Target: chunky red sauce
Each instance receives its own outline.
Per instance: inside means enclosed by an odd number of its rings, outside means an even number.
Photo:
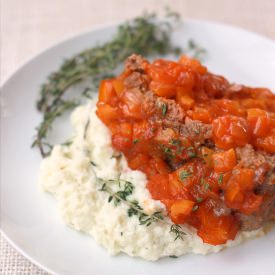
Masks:
[[[177,62],[160,59],[151,63],[139,57],[138,62],[132,61],[118,77],[101,81],[96,115],[108,126],[112,134],[112,146],[125,154],[130,168],[145,172],[149,180],[147,186],[153,198],[161,201],[165,204],[170,217],[175,224],[188,223],[196,228],[199,236],[207,243],[215,245],[222,244],[235,237],[240,227],[240,221],[235,217],[236,212],[249,215],[257,211],[265,199],[265,195],[255,193],[255,171],[251,168],[243,167],[236,153],[237,148],[250,144],[257,150],[270,154],[275,154],[275,97],[268,89],[254,88],[231,84],[224,78],[208,72],[206,68],[196,60],[184,56]],[[269,169],[268,164],[265,169]]]

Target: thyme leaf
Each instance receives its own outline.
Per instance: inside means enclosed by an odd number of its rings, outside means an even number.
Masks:
[[[181,226],[178,224],[173,224],[172,226],[171,224],[170,231],[171,232],[175,234],[175,240],[174,238],[175,242],[177,239],[183,239],[183,236],[187,234],[183,231],[183,230]]]

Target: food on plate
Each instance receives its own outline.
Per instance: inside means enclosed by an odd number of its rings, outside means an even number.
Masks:
[[[229,83],[224,77],[210,73],[198,60],[182,56],[178,62],[161,59],[150,62],[138,55],[132,55],[127,59],[123,72],[115,78],[103,80],[100,85],[97,104],[94,99],[85,106],[77,107],[72,116],[72,122],[76,134],[69,146],[58,145],[54,147],[51,156],[43,160],[41,171],[41,184],[45,190],[55,194],[65,221],[74,228],[90,234],[113,254],[121,252],[151,260],[156,260],[165,256],[178,256],[190,252],[203,254],[220,251],[222,248],[235,245],[246,239],[263,234],[264,226],[275,218],[275,97],[268,89],[248,87]]]

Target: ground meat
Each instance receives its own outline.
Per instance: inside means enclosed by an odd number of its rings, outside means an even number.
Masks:
[[[246,215],[241,213],[236,213],[236,217],[240,220],[241,224],[241,229],[245,231],[249,231],[260,228],[264,223],[270,220],[275,219],[275,156],[266,153],[261,151],[255,151],[252,145],[249,144],[241,148],[236,148],[237,157],[239,162],[240,166],[253,169],[255,173],[254,181],[256,185],[255,192],[258,194],[265,195],[265,199],[263,203],[258,211],[250,215]],[[266,200],[266,196],[268,197]]]
[[[264,152],[260,151],[254,151],[256,150],[249,144],[241,148],[236,148],[237,157],[239,161],[239,165],[240,165],[246,168],[250,168],[255,171],[255,175],[254,179],[256,186],[256,192],[260,194],[271,194],[275,193],[275,155],[270,155]]]
[[[191,118],[186,118],[185,120],[185,124],[182,124],[179,131],[181,136],[190,138],[192,140],[198,144],[196,145],[200,145],[205,143],[207,141],[208,143],[212,136],[212,125],[210,124],[206,124],[199,121],[193,120],[189,119]]]
[[[241,213],[237,213],[235,214],[236,218],[240,221],[241,225],[241,230],[246,231],[251,231],[257,229],[258,229],[263,226],[264,223],[268,221],[275,220],[275,195],[271,196],[265,200],[258,211],[250,215],[246,215]]]
[[[260,184],[258,184],[256,188],[256,192],[259,194],[275,194],[275,173],[273,172],[268,172],[264,182]],[[255,172],[256,176],[257,174],[257,169]]]
[[[145,98],[142,107],[143,112],[148,116],[150,116],[150,119],[156,123],[165,127],[167,127],[172,128],[176,130],[179,129],[180,125],[184,123],[184,119],[185,115],[184,112],[180,106],[173,100],[163,98],[155,96],[152,91],[147,91],[145,94]]]
[[[165,126],[175,128],[175,127],[179,127],[184,121],[185,114],[184,113],[183,109],[173,100],[158,97],[156,101],[156,108],[158,109],[158,113],[160,116],[161,121],[162,119],[162,124]]]
[[[268,163],[273,170],[275,166],[275,155],[270,155],[264,152],[260,151],[255,151],[252,145],[248,144],[243,147],[237,148],[236,149],[237,157],[243,167],[252,168],[252,169],[256,168],[265,163]]]
[[[128,57],[125,63],[125,69],[131,71],[135,72],[144,73],[145,67],[144,65],[147,63],[149,63],[141,56],[136,54],[132,54],[130,57]]]
[[[148,76],[144,74],[137,72],[132,72],[126,79],[125,77],[124,83],[124,87],[126,90],[130,90],[131,89],[136,88],[140,89],[140,91],[144,92],[148,90]]]

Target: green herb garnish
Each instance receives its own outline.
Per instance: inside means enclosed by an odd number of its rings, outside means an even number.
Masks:
[[[133,142],[135,144],[136,144],[141,140],[137,139],[134,139]]]
[[[161,108],[162,110],[162,115],[165,116],[167,112],[167,104],[165,103],[163,103]]]
[[[173,145],[177,146],[181,145],[181,141],[178,139],[171,139],[170,144]]]
[[[223,174],[220,174],[218,178],[218,184],[221,185],[223,181]]]
[[[174,238],[175,242],[177,239],[183,239],[183,235],[185,235],[187,234],[183,232],[181,226],[177,224],[173,224],[172,226],[171,224],[170,232],[171,232],[175,234],[175,240]]]
[[[195,151],[195,148],[191,146],[187,148],[187,154],[190,158],[194,158],[198,156],[197,155]]]
[[[145,213],[143,209],[140,205],[138,201],[128,198],[133,194],[134,189],[134,185],[129,181],[118,178],[119,179],[113,179],[105,180],[97,177],[95,170],[91,167],[96,179],[96,182],[101,186],[99,190],[105,192],[109,194],[108,199],[109,203],[113,202],[115,206],[118,206],[121,202],[125,203],[128,207],[127,213],[128,217],[137,216],[140,225],[150,226],[153,222],[161,222],[170,225],[170,231],[176,235],[175,239],[176,241],[179,237],[181,240],[186,233],[185,233],[180,225],[172,224],[164,219],[163,213],[159,211],[154,212],[153,214],[149,214]],[[121,189],[115,192],[114,192],[111,184],[116,184]]]
[[[179,178],[181,181],[185,181],[184,180],[192,175],[192,173],[186,170],[182,170],[182,172],[181,170],[179,174]]]
[[[199,198],[201,197],[197,198],[197,202],[199,203],[203,201],[203,198]]]
[[[205,191],[207,191],[210,187],[209,183],[206,181],[205,181],[204,177],[203,179],[202,177],[200,182],[203,186]]]
[[[94,163],[96,162],[90,161],[90,164],[96,167],[97,165]]]

